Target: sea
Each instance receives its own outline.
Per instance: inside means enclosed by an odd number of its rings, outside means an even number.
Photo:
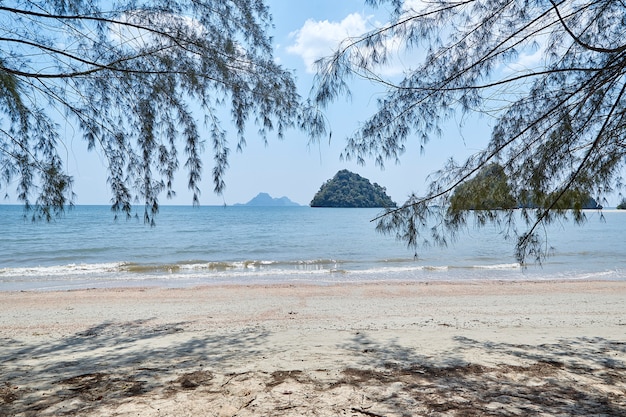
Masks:
[[[161,206],[154,226],[144,224],[141,211],[137,218],[116,220],[108,206],[77,206],[50,222],[32,222],[20,205],[0,205],[0,291],[59,290],[111,287],[191,287],[201,285],[232,284],[252,285],[303,283],[323,285],[346,282],[413,282],[496,280],[626,280],[626,210],[588,211],[586,224],[580,226],[568,221],[555,223],[544,231],[549,255],[541,264],[519,265],[514,257],[515,241],[506,239],[501,230],[493,226],[470,227],[446,247],[437,246],[410,248],[394,237],[378,233],[372,220],[381,211],[377,209],[349,209],[294,207],[204,206]]]

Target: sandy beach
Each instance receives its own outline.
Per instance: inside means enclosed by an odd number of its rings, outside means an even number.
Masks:
[[[149,288],[101,289],[54,292],[0,292],[0,416],[456,416],[495,415],[508,416],[626,416],[626,282],[614,281],[533,282],[385,283],[327,285],[219,286],[179,289]]]

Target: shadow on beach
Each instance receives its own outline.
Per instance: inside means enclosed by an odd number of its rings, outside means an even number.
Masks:
[[[35,346],[16,339],[1,340],[0,416],[66,415],[71,416],[108,415],[132,415],[118,411],[121,406],[136,405],[135,415],[168,415],[168,399],[181,397],[177,407],[185,407],[191,416],[195,401],[200,402],[207,415],[252,415],[299,416],[303,415],[396,416],[526,416],[530,415],[563,416],[626,416],[626,343],[599,338],[566,339],[553,344],[527,345],[481,342],[463,337],[455,337],[453,348],[434,359],[395,342],[380,343],[365,332],[355,332],[333,352],[346,360],[335,369],[291,369],[261,370],[255,364],[281,347],[267,345],[268,332],[258,326],[236,331],[223,330],[211,337],[186,329],[186,323],[152,325],[149,319],[127,323],[105,323],[47,345]],[[240,371],[227,373],[221,365],[226,362],[242,364]],[[502,359],[501,363],[469,362],[467,357]]]
[[[152,325],[149,319],[123,323],[104,323],[59,340],[55,343],[36,346],[12,339],[1,340],[0,353],[0,416],[85,415],[107,403],[123,402],[134,397],[146,396],[157,390],[162,395],[179,390],[191,390],[210,383],[213,378],[212,368],[217,364],[232,359],[253,361],[258,352],[257,347],[266,334],[261,331],[244,329],[238,332],[223,333],[212,337],[176,337],[184,331],[185,323],[173,323],[165,325]]]
[[[456,347],[436,359],[422,356],[397,344],[379,345],[358,333],[348,348],[362,354],[364,368],[347,369],[341,382],[379,393],[370,397],[371,407],[366,410],[352,410],[371,416],[387,415],[514,416],[542,415],[549,416],[626,416],[626,365],[623,360],[626,356],[626,343],[597,338],[566,339],[554,344],[530,345],[518,345],[503,343],[480,342],[459,336],[455,337]],[[466,359],[468,350],[480,357],[492,357],[502,359],[502,363],[491,365],[470,362]],[[397,387],[385,396],[382,389],[372,389],[377,386],[391,386]]]

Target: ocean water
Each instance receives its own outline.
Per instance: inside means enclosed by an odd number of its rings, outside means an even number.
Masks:
[[[114,217],[107,206],[77,206],[52,223],[24,221],[22,206],[0,205],[0,290],[7,291],[129,286],[151,286],[176,287],[231,283],[254,284],[302,282],[324,284],[339,282],[465,280],[626,279],[626,211],[603,210],[604,220],[596,211],[587,212],[588,222],[582,227],[567,223],[554,225],[546,232],[552,255],[542,264],[522,268],[514,259],[514,242],[508,241],[494,228],[469,229],[453,244],[445,248],[419,248],[417,253],[392,237],[378,234],[370,220],[380,212],[376,209],[315,209],[307,207],[212,207],[162,206],[155,227],[146,226],[140,219],[114,221]]]

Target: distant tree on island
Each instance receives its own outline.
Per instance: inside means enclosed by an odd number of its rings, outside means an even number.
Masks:
[[[375,183],[372,184],[369,180],[347,170],[341,170],[330,180],[323,184],[310,203],[311,207],[336,207],[365,208],[388,207],[395,207],[396,205],[386,193],[386,189]]]
[[[563,193],[553,208],[555,210],[573,210],[596,209],[600,209],[604,208],[589,194],[591,193],[578,189],[569,189]],[[554,195],[548,195],[545,199],[544,204],[538,207],[545,208],[550,201],[554,201],[555,197]]]
[[[618,203],[617,209],[624,210],[626,210],[626,199],[623,198],[620,203],[619,205]]]
[[[552,194],[543,195],[531,193],[523,189],[518,196],[514,196],[509,179],[503,167],[496,163],[491,163],[483,168],[472,178],[457,187],[450,200],[450,208],[453,212],[461,210],[502,210],[520,208],[544,208],[556,199]],[[578,189],[568,189],[559,199],[552,209],[560,210],[601,209],[602,207],[588,192]]]
[[[450,203],[451,210],[480,210],[509,209],[517,207],[517,203],[512,194],[510,185],[508,183],[508,178],[502,166],[493,162],[484,168],[473,178],[458,186],[451,198]]]

